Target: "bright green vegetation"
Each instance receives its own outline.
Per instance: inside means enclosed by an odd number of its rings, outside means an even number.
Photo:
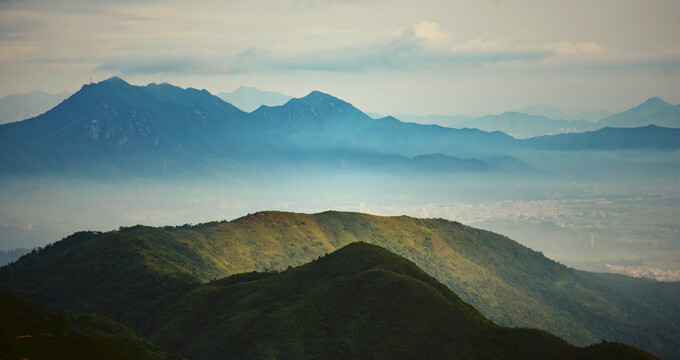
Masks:
[[[503,236],[440,219],[418,219],[406,217],[383,217],[353,213],[328,212],[312,215],[264,211],[229,222],[216,222],[193,226],[155,228],[136,226],[109,233],[79,233],[22,259],[0,271],[0,287],[40,301],[53,307],[78,313],[96,312],[111,317],[148,335],[158,330],[154,326],[166,316],[161,309],[172,306],[175,300],[203,283],[230,275],[254,271],[279,270],[304,264],[353,242],[361,241],[378,245],[411,261],[441,282],[495,323],[505,326],[541,328],[578,345],[588,345],[605,339],[631,344],[664,358],[677,358],[680,346],[680,312],[675,305],[680,295],[680,284],[659,282],[616,275],[590,273],[567,268]]]
[[[446,287],[418,268],[415,264],[376,246],[363,243],[354,243],[310,263],[277,274],[254,273],[223,278],[200,286],[179,299],[159,322],[159,327],[149,336],[165,348],[181,353],[192,359],[234,358],[239,359],[447,359],[609,359],[615,355],[622,359],[652,359],[650,355],[622,344],[613,344],[606,350],[598,346],[580,349],[555,336],[539,330],[502,328],[490,322]]]
[[[100,359],[104,360],[125,359],[181,359],[170,356],[132,330],[105,317],[90,315],[77,318],[50,310],[35,302],[6,292],[0,292],[0,353],[0,358],[9,360],[28,359]]]
[[[364,243],[353,243],[310,263],[281,272],[255,272],[239,274],[195,286],[158,309],[147,336],[166,350],[182,354],[191,359],[233,358],[242,359],[401,359],[407,358],[506,359],[654,359],[650,354],[623,344],[603,343],[580,349],[543,330],[503,328],[493,323],[439,282],[421,270],[413,263],[382,248]],[[41,358],[163,359],[166,355],[131,330],[100,316],[88,316],[73,320],[64,315],[47,310],[37,303],[6,293],[0,293],[4,310],[3,341],[7,342],[6,358]]]

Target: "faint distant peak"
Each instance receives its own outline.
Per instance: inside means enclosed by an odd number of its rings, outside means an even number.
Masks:
[[[393,121],[399,121],[400,123],[400,120],[391,115],[387,115],[389,116],[379,117],[378,117],[379,119]]]
[[[574,110],[567,112],[559,108],[548,105],[538,104],[536,105],[532,105],[513,110],[513,112],[522,113],[530,115],[539,116],[557,120],[562,119],[574,121],[579,120],[597,121],[605,117],[612,115],[612,113],[605,109],[593,110]]]
[[[241,85],[232,92],[235,93],[242,93],[255,92],[268,93],[268,91],[264,91],[260,90],[257,88],[249,86],[243,85]]]
[[[554,119],[559,119],[568,117],[566,113],[563,110],[553,106],[541,104],[532,105],[513,110],[512,112],[521,113],[532,115],[542,116]]]
[[[216,95],[221,98],[221,99],[240,108],[241,110],[249,112],[257,109],[262,106],[267,106],[269,107],[282,105],[294,97],[276,92],[260,90],[254,87],[241,85],[232,92],[227,93],[223,92]]]
[[[672,106],[671,104],[658,97],[651,97],[641,104],[640,106],[648,107],[649,106]]]

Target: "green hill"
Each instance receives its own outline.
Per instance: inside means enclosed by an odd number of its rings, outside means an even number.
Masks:
[[[442,359],[446,358],[467,359],[609,359],[616,354],[619,359],[652,359],[650,355],[617,343],[610,350],[597,347],[579,349],[552,335],[539,330],[502,328],[490,322],[446,287],[422,271],[414,264],[379,247],[363,243],[354,243],[310,263],[278,273],[256,273],[237,275],[204,284],[183,296],[165,312],[158,329],[149,336],[165,348],[181,353],[192,359],[232,358],[237,359]]]
[[[105,360],[132,359],[181,359],[176,356],[170,356],[132,330],[104,317],[91,315],[78,318],[48,310],[42,305],[30,300],[5,292],[0,292],[0,358],[9,360],[30,359],[100,359]]]
[[[108,233],[78,233],[22,259],[0,270],[0,287],[37,300],[56,308],[80,313],[95,312],[112,317],[148,335],[154,331],[151,325],[164,316],[160,310],[199,284],[229,275],[253,271],[282,270],[288,267],[301,265],[353,242],[362,241],[381,246],[412,261],[426,272],[439,280],[495,323],[505,326],[541,328],[581,346],[607,340],[625,342],[665,358],[677,358],[680,353],[680,313],[675,304],[680,295],[680,284],[659,282],[616,275],[588,273],[565,267],[503,236],[440,219],[418,219],[406,217],[383,217],[353,213],[327,212],[313,215],[277,212],[261,212],[229,222],[216,222],[193,226],[154,228],[137,226]]]

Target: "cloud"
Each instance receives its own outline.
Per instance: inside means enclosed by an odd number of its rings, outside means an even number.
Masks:
[[[28,40],[37,38],[42,36],[47,29],[47,22],[43,20],[23,13],[8,11],[9,12],[0,13],[0,40],[4,41],[9,40]]]
[[[422,21],[413,27],[413,33],[416,37],[424,39],[428,45],[435,46],[441,45],[446,43],[452,40],[452,36],[448,34],[443,32],[439,24],[435,22]]]
[[[188,58],[174,58],[162,57],[164,58],[128,59],[119,59],[96,66],[95,71],[103,71],[126,75],[145,74],[178,73],[197,73],[199,69],[204,68],[204,64]]]
[[[605,53],[604,48],[595,42],[577,42],[563,41],[544,44],[518,43],[506,38],[495,38],[485,39],[478,37],[458,40],[452,35],[444,31],[437,22],[422,21],[409,28],[396,32],[390,37],[369,44],[330,48],[322,50],[290,52],[281,47],[255,47],[236,52],[228,50],[179,56],[175,54],[145,58],[126,57],[110,60],[94,69],[124,75],[133,74],[232,74],[264,72],[311,71],[338,72],[401,71],[444,71],[465,66],[479,66],[491,64],[536,62],[546,58],[570,56],[576,54],[592,55]],[[340,30],[321,28],[302,28],[301,33],[335,33]]]
[[[164,73],[187,74],[202,74],[297,71],[360,72],[377,70],[396,71],[416,71],[443,70],[462,65],[476,65],[506,61],[531,61],[550,56],[552,52],[535,47],[502,46],[501,42],[493,40],[489,41],[473,40],[452,47],[452,36],[443,32],[437,23],[421,22],[412,28],[398,33],[392,38],[382,42],[359,46],[342,47],[306,52],[290,53],[262,48],[250,48],[233,55],[202,54],[190,57],[178,57],[174,56],[139,59],[131,58],[115,59],[97,67],[96,70],[124,74],[153,74]]]
[[[595,42],[587,42],[573,43],[569,41],[562,41],[558,42],[549,43],[544,46],[545,49],[553,51],[557,54],[563,55],[586,54],[601,54],[605,52],[605,50],[602,46]]]
[[[407,71],[412,70],[439,70],[461,65],[476,65],[506,61],[531,61],[540,59],[554,54],[554,52],[535,46],[507,46],[496,40],[485,41],[474,39],[461,44],[452,44],[453,36],[443,32],[438,23],[423,21],[405,31],[398,31],[393,38],[384,42],[352,47],[338,48],[312,52],[304,52],[287,56],[264,50],[250,49],[242,53],[235,59],[233,69],[242,72],[261,70],[300,70],[350,72],[377,70]]]

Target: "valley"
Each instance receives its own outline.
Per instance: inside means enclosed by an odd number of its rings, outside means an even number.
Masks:
[[[255,271],[267,276],[304,264],[356,242],[372,243],[411,261],[497,325],[543,329],[581,347],[604,339],[624,342],[666,359],[675,356],[677,310],[671,305],[679,289],[673,274],[678,271],[680,195],[676,185],[680,175],[680,129],[659,127],[609,128],[589,132],[517,139],[503,133],[404,123],[390,116],[374,120],[350,104],[318,90],[278,106],[263,106],[248,114],[203,90],[184,89],[167,84],[131,85],[118,77],[87,85],[53,109],[35,118],[0,126],[1,151],[0,198],[0,248],[34,248],[31,253],[4,267],[0,274],[0,288],[41,302],[52,309],[80,314],[95,312],[132,328],[167,350],[196,358],[205,348],[177,342],[185,325],[161,320],[187,307],[209,312],[200,293],[213,291],[209,281]],[[662,280],[638,279],[604,272],[619,272]],[[214,339],[201,340],[206,349],[216,349]],[[198,299],[175,300],[194,290]],[[246,336],[236,326],[234,336]]]
[[[680,360],[680,83],[680,1],[642,1],[430,0],[426,2],[364,0],[168,1],[0,1],[0,360],[82,359],[129,360],[271,359]]]

